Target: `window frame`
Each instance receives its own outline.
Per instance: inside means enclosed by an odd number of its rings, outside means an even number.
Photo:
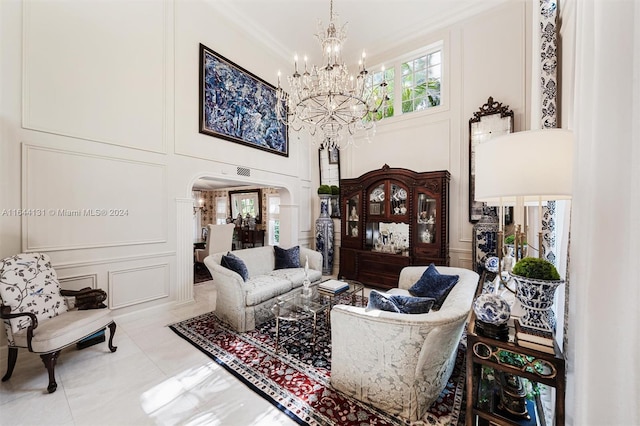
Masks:
[[[375,121],[380,123],[401,118],[408,118],[414,116],[419,116],[425,114],[436,113],[448,108],[448,84],[447,73],[449,56],[446,51],[447,43],[444,37],[423,47],[401,55],[373,67],[370,67],[374,72],[379,73],[383,63],[386,70],[393,68],[394,72],[393,115],[389,117],[383,117]],[[406,112],[402,112],[402,64],[408,62],[415,60],[433,53],[440,50],[440,101],[439,105],[418,110]]]

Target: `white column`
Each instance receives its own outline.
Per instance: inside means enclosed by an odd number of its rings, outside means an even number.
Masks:
[[[190,198],[178,198],[176,201],[176,221],[177,225],[176,246],[176,267],[177,271],[176,282],[176,303],[180,304],[194,302],[193,289],[193,200]]]

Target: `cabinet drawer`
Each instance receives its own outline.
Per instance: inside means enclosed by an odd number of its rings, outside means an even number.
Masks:
[[[399,276],[402,269],[410,264],[410,258],[406,256],[389,255],[378,253],[365,252],[360,254],[359,267],[359,280],[364,283],[374,287],[391,288],[397,287]]]

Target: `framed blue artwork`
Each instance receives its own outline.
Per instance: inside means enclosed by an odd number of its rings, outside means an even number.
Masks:
[[[288,157],[288,140],[287,127],[277,119],[276,112],[277,93],[275,87],[260,78],[201,44],[200,45],[200,61],[199,94],[200,103],[199,132],[273,153]]]

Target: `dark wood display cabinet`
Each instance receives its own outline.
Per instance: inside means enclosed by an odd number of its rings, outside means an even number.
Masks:
[[[410,265],[449,265],[448,238],[448,207],[450,175],[448,171],[417,172],[402,168],[392,168],[385,164],[381,169],[368,172],[357,178],[340,180],[342,217],[341,225],[340,276],[359,281],[369,286],[386,289],[396,287],[401,269]]]

